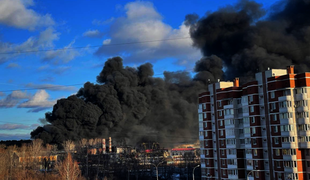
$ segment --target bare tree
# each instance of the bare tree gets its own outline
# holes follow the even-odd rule
[[[39,160],[38,156],[39,157],[42,153],[43,147],[43,140],[39,139],[34,139],[36,140],[33,140],[29,148],[31,163],[32,161],[32,167],[30,168],[37,168],[36,166]]]
[[[76,161],[73,160],[71,155],[69,152],[65,160],[64,161],[57,164],[57,169],[61,177],[61,179],[66,180],[77,180],[81,178],[81,172],[78,165]]]
[[[62,142],[62,147],[63,145],[64,149],[67,153],[71,152],[75,150],[75,143],[73,141],[69,140],[67,142],[66,140],[63,144]]]

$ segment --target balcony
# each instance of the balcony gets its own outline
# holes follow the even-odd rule
[[[310,142],[299,142],[298,145],[299,143],[299,148],[310,148]]]
[[[294,142],[282,142],[282,148],[287,149],[293,148],[297,148],[296,145],[296,143]]]
[[[295,101],[306,100],[307,100],[307,93],[303,93],[301,94],[296,94],[295,97]]]
[[[278,98],[278,101],[291,101],[291,96],[282,96]]]
[[[296,155],[283,155],[283,160],[289,161],[296,160]]]
[[[302,112],[310,110],[308,109],[310,108],[303,106],[298,107],[296,108],[296,112]]]
[[[222,108],[227,109],[232,109],[234,107],[233,104],[228,104],[230,105],[226,105]]]
[[[239,175],[232,175],[228,174],[228,179],[239,179],[238,176]]]
[[[309,123],[309,118],[298,118],[297,121],[297,123],[301,125],[304,124],[309,124],[310,122]]]
[[[292,108],[290,107],[282,107],[284,108],[279,108],[279,111],[283,113],[286,112],[292,112]]]

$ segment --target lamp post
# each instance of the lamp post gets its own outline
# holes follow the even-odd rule
[[[164,162],[163,160],[162,162],[161,162],[156,165],[152,163],[151,164],[155,166],[156,169],[157,179],[158,180],[158,166]]]
[[[193,176],[193,180],[195,180],[194,173],[195,169],[198,167],[200,167],[200,165],[196,165],[198,166],[194,167],[192,175]]]

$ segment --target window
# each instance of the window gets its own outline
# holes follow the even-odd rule
[[[223,126],[223,120],[220,120],[220,126]]]
[[[275,152],[276,156],[280,156],[280,149],[275,149]]]
[[[273,129],[274,133],[277,133],[278,131],[278,126],[274,126]]]
[[[244,133],[249,134],[250,132],[250,128],[244,128]]]
[[[248,154],[252,155],[252,150],[250,149],[245,149],[245,153]]]
[[[244,125],[245,124],[249,124],[249,117],[244,117],[243,120]]]
[[[207,114],[205,113],[203,113],[203,118],[206,119],[207,118]]]
[[[252,129],[252,135],[256,134],[256,128],[254,126]]]
[[[257,139],[254,138],[253,141],[253,145],[257,145]]]
[[[218,104],[219,107],[223,106],[222,105],[221,101],[219,101]]]
[[[259,171],[255,171],[255,177],[258,178],[259,178]]]
[[[275,114],[271,115],[270,114],[271,120],[276,121],[277,121],[277,115]]]
[[[275,98],[275,92],[270,92],[270,95],[271,99]]]
[[[281,165],[280,161],[275,161],[276,167],[279,168],[281,167]]]
[[[254,106],[251,106],[250,108],[250,112],[254,112]]]
[[[251,138],[245,138],[245,144],[251,144]]]
[[[270,103],[270,110],[272,111],[276,109],[276,103]]]
[[[253,102],[253,95],[251,95],[250,97],[249,95],[250,102]]]
[[[250,117],[252,123],[255,123],[255,117]]]
[[[224,130],[220,130],[220,136],[223,136],[224,134]]]
[[[253,160],[253,163],[254,167],[258,167],[258,160]]]
[[[274,139],[274,143],[277,144],[279,144],[279,137],[274,137],[276,138],[272,138]]]
[[[257,156],[257,149],[253,149],[253,152],[254,156]]]

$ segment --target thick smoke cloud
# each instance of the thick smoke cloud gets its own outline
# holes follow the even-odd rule
[[[186,22],[191,22],[190,29],[191,36],[194,42],[194,46],[200,49],[205,57],[209,57],[215,55],[221,59],[225,71],[221,79],[231,79],[236,76],[240,77],[243,82],[251,80],[256,72],[262,71],[268,68],[286,68],[286,66],[294,64],[298,72],[309,71],[310,64],[309,60],[310,52],[310,21],[308,17],[310,17],[310,0],[287,0],[279,2],[272,8],[273,12],[266,17],[263,17],[266,12],[261,5],[253,1],[242,0],[234,6],[229,6],[218,11],[209,14],[193,23],[193,16],[188,15]],[[214,72],[213,76],[220,76],[222,72],[218,71],[219,73]]]
[[[98,84],[86,83],[76,94],[65,99],[58,100],[51,113],[46,113],[46,120],[50,123],[38,128],[31,133],[31,138],[40,138],[49,143],[59,143],[68,139],[77,140],[84,138],[106,137],[110,136],[118,140],[125,140],[130,144],[135,144],[142,141],[157,141],[167,147],[174,146],[173,142],[193,142],[198,139],[197,100],[198,93],[206,91],[208,83],[214,82],[218,79],[231,79],[237,76],[243,82],[251,80],[256,72],[263,71],[269,68],[285,68],[289,65],[294,64],[297,71],[310,71],[310,0],[286,0],[273,7],[273,12],[265,16],[266,12],[261,5],[253,1],[241,0],[238,4],[220,9],[201,18],[194,14],[186,16],[185,25],[190,27],[190,33],[195,47],[200,49],[204,57],[197,61],[194,69],[196,73],[193,79],[188,72],[164,72],[164,79],[153,77],[154,72],[151,64],[147,63],[136,68],[124,67],[122,59],[118,57],[107,60],[103,69],[97,77]]]
[[[40,138],[49,143],[59,143],[65,140],[70,139],[77,140],[83,138],[107,137],[111,136],[115,139],[120,140],[126,140],[128,144],[133,144],[143,141],[158,141],[166,147],[176,145],[172,142],[194,142],[198,139],[197,102],[197,93],[207,90],[205,84],[198,81],[192,81],[189,73],[185,72],[164,72],[165,79],[152,77],[154,74],[152,65],[148,63],[142,65],[137,68],[124,67],[122,58],[116,57],[106,61],[105,65],[97,78],[99,84],[85,83],[83,88],[80,89],[77,94],[64,99],[58,100],[51,113],[46,113],[46,119],[50,124],[38,128],[31,133],[32,138]]]

